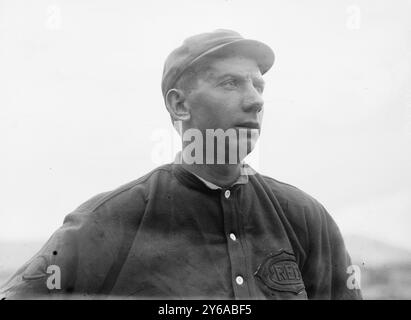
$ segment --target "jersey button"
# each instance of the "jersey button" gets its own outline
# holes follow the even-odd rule
[[[234,233],[230,233],[229,237],[230,237],[231,240],[236,241],[236,235]]]
[[[244,280],[242,276],[237,276],[236,278],[236,282],[238,285],[242,285],[244,282]]]
[[[225,198],[227,198],[227,200],[230,196],[230,190],[226,190],[225,193]]]

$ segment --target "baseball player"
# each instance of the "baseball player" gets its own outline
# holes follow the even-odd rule
[[[37,254],[19,269],[0,289],[0,298],[17,299],[38,297],[65,298],[72,296],[185,299],[362,299],[360,290],[348,285],[350,259],[337,225],[323,206],[312,197],[295,187],[260,174],[242,161],[254,146],[261,129],[263,105],[264,75],[274,64],[274,53],[270,47],[261,42],[244,38],[236,32],[229,30],[218,30],[189,37],[169,55],[165,63],[162,80],[162,94],[172,121],[182,137],[182,149],[174,162],[157,168],[138,179],[111,191],[94,196],[65,217],[63,225],[55,232]],[[212,145],[216,140],[223,141],[220,145]]]

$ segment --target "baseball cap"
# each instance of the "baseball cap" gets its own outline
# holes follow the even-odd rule
[[[236,32],[231,30],[223,29],[219,29],[212,32],[204,33],[192,36],[184,40],[183,44],[170,53],[165,62],[163,71],[162,82],[162,91],[164,99],[169,90],[173,88],[181,76],[188,67],[192,66],[201,59],[212,54],[216,54],[226,56],[241,55],[255,60],[262,74],[266,72],[272,67],[275,58],[273,50],[267,45],[259,41],[250,39],[246,39]]]

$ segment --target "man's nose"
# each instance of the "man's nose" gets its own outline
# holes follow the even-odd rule
[[[243,106],[243,110],[247,112],[255,112],[257,113],[261,111],[264,104],[264,101],[262,97],[262,93],[257,90],[252,84],[251,84],[247,86],[247,89],[245,93]]]

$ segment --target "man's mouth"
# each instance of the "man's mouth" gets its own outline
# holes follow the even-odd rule
[[[259,123],[255,122],[246,122],[242,123],[235,126],[239,128],[256,129],[260,129],[260,127]]]

